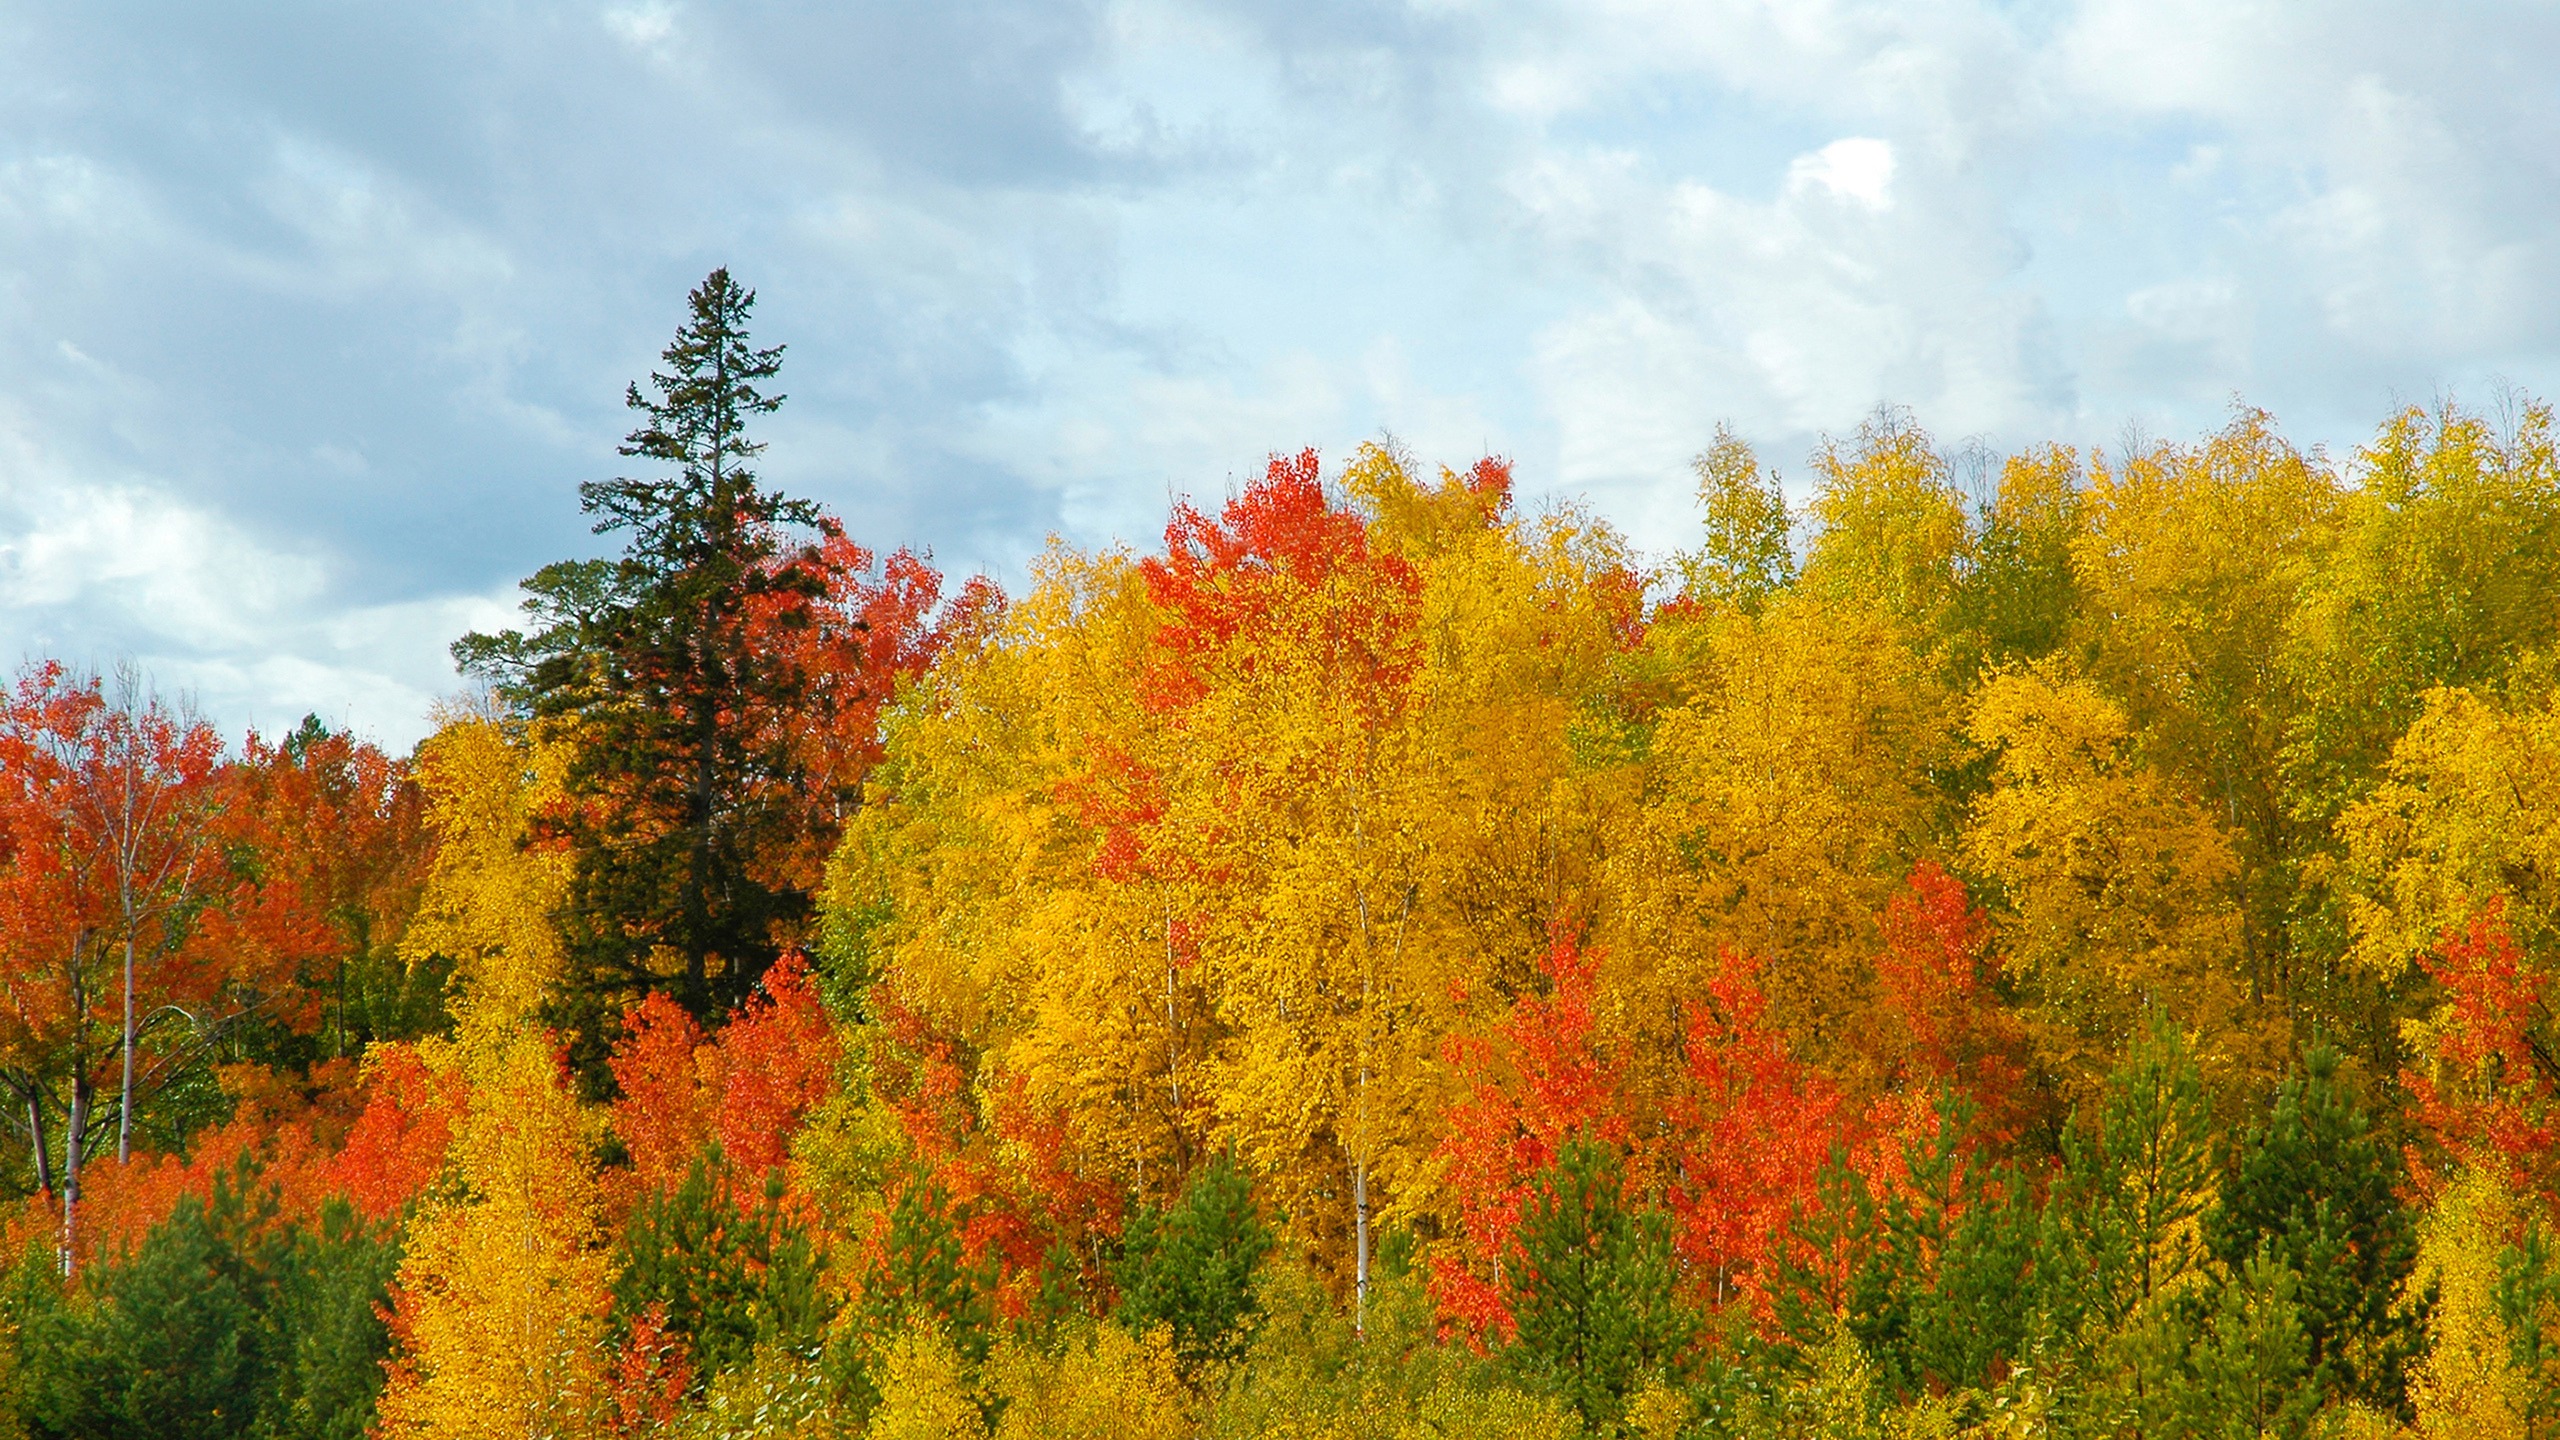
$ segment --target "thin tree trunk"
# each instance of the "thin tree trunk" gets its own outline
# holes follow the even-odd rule
[[[86,1077],[85,1064],[73,1080],[73,1094],[65,1136],[65,1170],[59,1262],[62,1273],[66,1279],[75,1275],[76,1261],[77,1209],[80,1197],[85,1148],[84,1138],[91,1098],[91,1083]]]
[[[1366,1294],[1369,1287],[1369,1215],[1365,1161],[1354,1159],[1352,1176],[1355,1208],[1355,1334],[1365,1341],[1365,1310]]]
[[[128,912],[123,959],[123,991],[122,1060],[120,1085],[117,1158],[120,1163],[129,1162],[136,1045],[135,999],[135,963],[130,914]]]
[[[31,1084],[25,1093],[32,1157],[39,1190],[46,1193],[53,1192],[54,1184],[50,1152],[46,1137],[41,1102],[41,1091]]]

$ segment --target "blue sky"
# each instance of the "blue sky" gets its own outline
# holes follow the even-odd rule
[[[610,4],[0,3],[0,652],[140,662],[234,730],[319,714],[405,746],[454,682],[443,648],[462,629],[505,622],[514,581],[560,555],[591,552],[574,486],[616,473],[622,385],[649,368],[693,282],[722,263],[760,291],[759,338],[790,345],[765,473],[835,509],[869,544],[929,546],[947,568],[1016,577],[1051,533],[1083,545],[1152,538],[1173,494],[1220,495],[1274,449],[1348,447],[1390,431],[1428,461],[1510,454],[1528,493],[1586,503],[1657,556],[1688,540],[1691,457],[1726,420],[1784,470],[1881,403],[1905,404],[1950,446],[2199,435],[2242,397],[2343,459],[2393,404],[2560,389],[2560,18],[2552,6],[2108,0],[2071,4],[1531,0]]]

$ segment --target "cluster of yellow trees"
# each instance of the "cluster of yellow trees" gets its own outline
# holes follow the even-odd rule
[[[579,1092],[547,1028],[568,872],[528,831],[579,739],[573,726],[458,713],[424,746],[419,767],[439,848],[406,949],[455,963],[454,1031],[420,1052],[463,1090],[446,1171],[407,1223],[385,1435],[571,1434],[587,1427],[1028,1434],[1535,1432],[1573,1422],[1725,1434],[1745,1423],[1698,1375],[1749,1361],[1835,1426],[2075,1423],[2029,1353],[1903,1386],[1844,1329],[1822,1344],[1787,1330],[1782,1293],[1821,1294],[1820,1176],[1743,1181],[1712,1155],[1831,1152],[1881,1197],[1934,1136],[2041,1205],[2144,1037],[2173,1033],[2197,1074],[2218,1168],[2195,1183],[2181,1243],[2315,1046],[2406,1171],[2419,1249],[2398,1305],[2425,1338],[2400,1410],[2339,1380],[2311,1408],[2378,1433],[2550,1434],[2544,1312],[2507,1303],[2551,1200],[2549,1077],[2482,1057],[2548,1053],[2535,990],[2560,933],[2560,471],[2547,410],[2526,405],[2505,425],[2452,408],[2397,414],[2352,458],[2302,453],[2253,411],[2200,443],[2101,455],[2046,448],[1972,477],[1892,413],[1817,453],[1791,507],[1777,476],[1730,434],[1699,458],[1699,541],[1659,570],[1579,506],[1523,507],[1500,464],[1431,473],[1392,445],[1366,445],[1331,474],[1291,457],[1214,513],[1180,507],[1160,548],[1049,549],[1020,597],[970,616],[882,717],[882,753],[830,864],[811,946],[845,1059],[829,1096],[792,1116],[786,1203],[825,1253],[812,1338],[668,1389],[612,1300],[628,1126]],[[1675,1214],[1674,1289],[1697,1323],[1604,1418],[1524,1382],[1460,1402],[1462,1370],[1496,1365],[1518,1317],[1461,1314],[1455,1282],[1512,1285],[1504,1242],[1575,1135],[1613,1147],[1633,1209]],[[1232,1164],[1280,1241],[1262,1270],[1261,1328],[1238,1360],[1193,1366],[1166,1339],[1058,1319],[1111,1311],[1130,1217],[1168,1213],[1212,1164]],[[2506,990],[2460,991],[2433,960],[2492,907],[2509,941]],[[1736,1054],[1807,1100],[1746,1112]],[[1690,1139],[1747,1112],[1767,1132],[1711,1154]],[[1347,1380],[1366,1344],[1392,1350],[1406,1380]],[[1924,910],[1941,969],[1910,978]]]

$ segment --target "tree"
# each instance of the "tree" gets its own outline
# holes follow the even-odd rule
[[[602,1343],[610,1297],[592,1152],[600,1127],[565,1085],[550,1037],[528,1027],[466,1058],[473,1101],[455,1136],[452,1185],[424,1206],[409,1227],[392,1308],[399,1344],[380,1403],[380,1434],[402,1440],[437,1440],[498,1434],[579,1435],[603,1399]]]
[[[1240,1359],[1259,1311],[1254,1285],[1256,1273],[1274,1240],[1252,1203],[1248,1179],[1229,1157],[1219,1156],[1206,1163],[1185,1185],[1179,1203],[1167,1211],[1143,1210],[1130,1217],[1123,1234],[1121,1260],[1116,1276],[1122,1295],[1116,1319],[1140,1337],[1158,1325],[1170,1327],[1175,1353],[1187,1368]]]
[[[1520,1223],[1520,1260],[1505,1279],[1505,1299],[1518,1327],[1504,1360],[1521,1373],[1561,1392],[1589,1424],[1604,1431],[1616,1424],[1628,1395],[1642,1376],[1672,1364],[1688,1342],[1694,1323],[1677,1301],[1667,1225],[1660,1212],[1630,1205],[1613,1148],[1579,1137],[1566,1145],[1551,1168],[1541,1175]]]
[[[663,1336],[682,1343],[689,1371],[699,1385],[745,1363],[759,1344],[772,1343],[805,1348],[818,1340],[826,1318],[818,1299],[820,1255],[804,1228],[789,1211],[778,1171],[761,1186],[761,1199],[739,1194],[744,1178],[715,1147],[699,1153],[680,1184],[642,1197],[624,1225],[615,1249],[614,1322],[628,1342],[646,1316]]]
[[[2209,804],[2233,851],[2238,967],[2254,1001],[2283,1009],[2318,996],[2320,954],[2305,951],[2292,920],[2302,867],[2326,843],[2327,825],[2290,803],[2284,759],[2305,707],[2303,689],[2275,662],[2298,625],[2306,584],[2334,547],[2342,486],[2322,457],[2287,445],[2264,412],[2242,409],[2225,429],[2197,446],[2158,445],[2095,466],[2078,506],[2083,523],[2072,544],[2078,609],[2074,647],[2089,657],[2089,678],[2125,714],[2133,741],[2170,789]]]
[[[188,1193],[130,1252],[88,1269],[76,1286],[59,1282],[17,1313],[14,1390],[32,1435],[69,1437],[256,1436],[263,1440],[359,1440],[368,1428],[390,1338],[381,1311],[399,1247],[388,1227],[366,1225],[343,1200],[328,1203],[313,1226],[282,1224],[277,1190],[246,1154],[214,1176],[206,1194]]]
[[[1765,472],[1749,446],[1720,423],[1711,446],[1693,461],[1707,534],[1700,551],[1679,561],[1689,594],[1754,613],[1794,579],[1795,564],[1789,538],[1790,515],[1776,474]]]
[[[2137,1041],[2109,1074],[2090,1123],[2076,1123],[2064,1131],[2062,1169],[2048,1203],[2038,1278],[2046,1307],[2066,1335],[2086,1327],[2101,1335],[2115,1331],[2171,1291],[2204,1262],[2194,1224],[2205,1210],[2215,1182],[2211,1117],[2202,1079],[2183,1036],[2162,1016],[2155,1015],[2148,1034]]]
[[[630,385],[625,402],[642,416],[620,453],[671,467],[660,477],[582,483],[579,495],[599,534],[628,533],[619,558],[554,563],[524,583],[534,631],[465,636],[454,652],[464,670],[494,677],[511,700],[575,738],[565,804],[541,822],[569,845],[576,865],[565,922],[570,961],[562,1012],[580,1028],[585,1064],[600,1065],[616,998],[666,989],[705,1024],[745,997],[806,921],[813,875],[782,873],[781,859],[807,849],[803,834],[833,807],[808,803],[806,753],[793,743],[796,725],[824,730],[830,717],[806,713],[840,697],[816,684],[798,649],[776,639],[829,624],[861,630],[867,622],[823,605],[849,556],[785,536],[794,529],[837,542],[841,531],[812,504],[766,490],[751,466],[764,447],[748,436],[748,423],[783,403],[763,388],[780,371],[781,347],[753,347],[745,328],[755,297],[720,268],[699,285],[648,395]]]
[[[2560,1197],[2560,1063],[2555,1063],[2548,1033],[2551,970],[2520,947],[2505,921],[2505,898],[2495,897],[2480,907],[2464,930],[2447,932],[2423,964],[2445,997],[2435,1016],[2405,1025],[2417,1062],[2400,1077],[2412,1100],[2413,1117],[2456,1162],[2496,1176],[2520,1194]]]
[[[52,661],[22,671],[0,714],[0,861],[0,969],[4,969],[9,1082],[24,1103],[39,1184],[56,1182],[45,1140],[49,1106],[62,1110],[61,1186],[64,1264],[70,1262],[81,1176],[90,1149],[95,1089],[112,1055],[119,1159],[130,1156],[135,1103],[222,1031],[266,1002],[262,973],[200,943],[199,913],[218,898],[230,876],[209,844],[220,742],[210,725],[145,693],[132,673],[121,674],[112,697],[98,677],[78,677]],[[144,1064],[146,1030],[173,1018],[186,1026],[187,1039]]]
[[[297,1060],[361,1055],[370,1039],[410,1039],[441,1027],[441,967],[429,965],[412,973],[400,961],[397,947],[424,878],[429,849],[421,795],[408,764],[308,715],[296,729],[273,741],[251,732],[235,762],[224,768],[213,835],[238,882],[229,903],[205,915],[206,944],[255,961],[262,971],[289,982],[290,1008],[274,1004],[264,1013],[278,1032],[310,1037],[280,1053]]]
[[[2234,887],[2239,869],[2229,837],[2167,774],[2139,763],[2127,714],[2087,680],[2049,664],[1999,671],[1976,686],[1968,734],[1992,756],[1990,784],[1974,801],[1963,837],[1965,859],[2004,890],[2012,922],[2007,928],[2010,963],[2024,990],[2034,1037],[2046,1063],[2086,1093],[2121,1037],[2140,1032],[2145,1011],[2157,1006],[2223,1047],[2256,1059],[2280,1038],[2250,1034]]]
[[[2252,1263],[2272,1264],[2299,1278],[2298,1297],[2308,1370],[2320,1388],[2396,1413],[2405,1406],[2407,1370],[2419,1351],[2425,1330],[2425,1301],[2404,1304],[2402,1290],[2416,1260],[2415,1221],[2398,1196],[2404,1173],[2399,1153],[2382,1139],[2345,1087],[2335,1049],[2313,1047],[2283,1084],[2266,1123],[2247,1134],[2236,1168],[2203,1223],[2204,1240],[2215,1258],[2235,1272]]]

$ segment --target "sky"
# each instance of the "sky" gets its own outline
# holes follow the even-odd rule
[[[138,665],[233,732],[287,728],[306,712],[404,748],[458,685],[446,645],[512,618],[515,582],[551,559],[605,552],[576,507],[577,482],[622,474],[623,386],[649,372],[701,277],[721,264],[757,291],[756,338],[789,347],[762,473],[839,513],[858,540],[1017,583],[1044,544],[1149,543],[1174,497],[1221,498],[1279,452],[1394,436],[1428,464],[1507,455],[1531,504],[1581,503],[1657,557],[1691,541],[1695,455],[1726,422],[1787,474],[1883,404],[1904,406],[1952,452],[2201,437],[2246,402],[2342,464],[2395,406],[2560,393],[2560,9],[2542,3],[1710,0],[990,0],[561,4],[0,0],[0,658]]]

